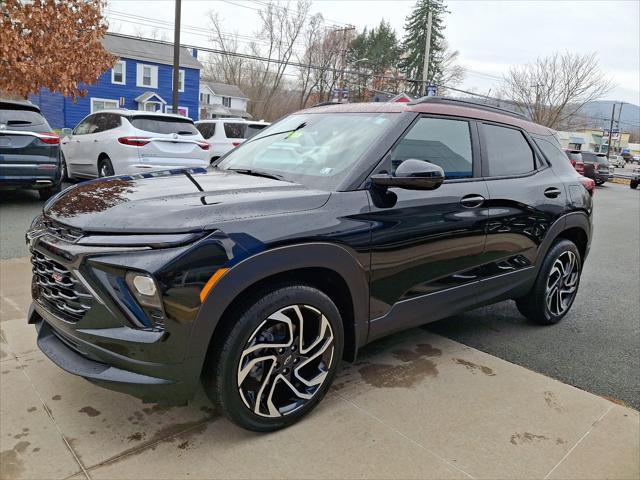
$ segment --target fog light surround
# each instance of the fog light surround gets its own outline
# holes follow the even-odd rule
[[[151,275],[132,271],[128,271],[125,278],[131,291],[141,305],[157,309],[162,310],[162,304],[158,288],[155,281]]]

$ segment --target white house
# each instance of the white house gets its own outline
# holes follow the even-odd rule
[[[238,86],[215,82],[201,81],[200,86],[199,104],[200,106],[200,120],[206,119],[226,117],[230,117],[253,118],[246,110],[248,99]]]

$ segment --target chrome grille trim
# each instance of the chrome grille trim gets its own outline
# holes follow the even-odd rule
[[[93,296],[85,289],[83,284],[68,270],[62,265],[38,251],[32,250],[33,280],[38,292],[38,299],[44,307],[66,320],[73,322],[79,321],[91,307]]]

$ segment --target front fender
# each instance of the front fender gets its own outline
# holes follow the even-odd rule
[[[361,346],[367,341],[369,305],[369,294],[366,270],[347,249],[339,245],[328,243],[310,243],[280,247],[265,251],[245,259],[230,269],[213,288],[200,308],[192,328],[188,355],[193,361],[192,365],[199,365],[198,374],[201,370],[210,342],[217,326],[225,311],[236,297],[252,285],[271,276],[293,270],[307,268],[324,268],[333,270],[342,277],[349,288],[353,302],[355,347]]]

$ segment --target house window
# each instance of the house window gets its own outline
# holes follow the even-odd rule
[[[119,61],[113,66],[112,71],[111,80],[112,84],[116,84],[125,85],[126,83],[126,61]]]
[[[223,105],[225,107],[231,108],[231,98],[229,97],[222,97]]]
[[[187,117],[188,115],[188,107],[180,106],[179,105],[177,114]],[[171,114],[169,113],[173,113],[173,109],[172,106],[167,105],[165,108],[165,112]]]
[[[154,65],[138,64],[137,67],[137,78],[136,85],[140,87],[157,88],[158,86],[158,67]]]
[[[204,102],[204,94],[202,93],[200,93],[200,102]]]
[[[180,92],[184,92],[184,87],[185,71],[183,70],[179,70],[178,87],[178,91]],[[173,70],[172,72],[172,89],[173,87]]]
[[[160,103],[152,102],[148,102],[144,103],[144,111],[153,112],[157,112],[155,111],[161,110],[161,105]]]
[[[106,109],[114,109],[119,107],[119,104],[117,100],[106,99],[98,98],[91,98],[91,113]]]

